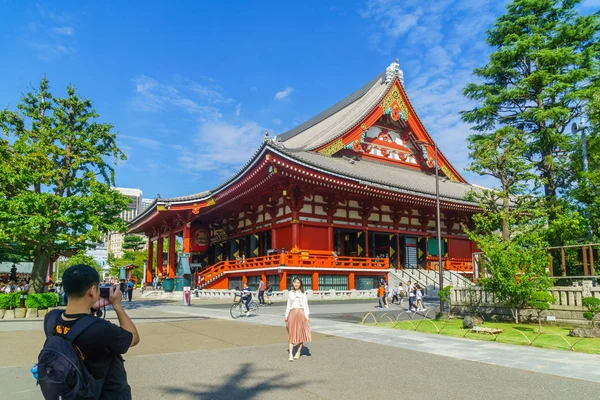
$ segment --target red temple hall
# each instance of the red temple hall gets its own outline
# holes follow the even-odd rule
[[[159,198],[130,224],[129,233],[142,233],[149,237],[147,279],[150,283],[154,275],[174,277],[176,268],[175,237],[182,236],[183,251],[191,254],[190,263],[197,271],[195,278],[198,287],[206,289],[233,289],[244,281],[254,287],[259,280],[270,281],[275,291],[289,289],[292,276],[299,276],[309,290],[336,290],[369,289],[392,268],[438,269],[438,249],[436,219],[435,145],[413,108],[404,89],[402,72],[395,61],[385,71],[352,94],[318,115],[289,131],[274,137],[268,136],[239,172],[215,189],[177,198]],[[471,216],[480,209],[465,197],[473,189],[439,150],[439,187],[443,261],[446,268],[464,274],[472,274],[472,253],[477,250],[463,229],[471,225]],[[163,249],[163,238],[168,238],[168,252]]]

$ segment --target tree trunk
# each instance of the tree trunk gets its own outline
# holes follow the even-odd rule
[[[37,253],[34,259],[34,263],[31,275],[31,280],[29,289],[29,293],[43,293],[44,291],[46,280],[46,276],[48,269],[50,263],[51,253],[49,249],[43,249]]]
[[[503,218],[502,219],[502,236],[503,238],[507,243],[510,239],[509,216],[510,211],[510,207],[509,198],[505,197],[504,199],[503,197],[503,208],[505,213]]]

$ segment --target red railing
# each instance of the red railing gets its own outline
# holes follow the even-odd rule
[[[338,256],[334,256],[332,253],[326,254],[319,252],[302,251],[298,253],[275,254],[269,256],[255,257],[242,260],[223,261],[208,267],[200,272],[200,277],[199,282],[202,284],[226,272],[237,271],[244,271],[265,268],[289,267],[312,268],[367,269],[380,270],[389,268],[389,258],[383,258],[352,257]]]
[[[472,260],[464,258],[449,258],[444,257],[442,261],[443,261],[445,269],[448,270],[464,272],[473,272]],[[438,257],[428,257],[427,260],[428,262],[427,269],[432,270],[438,270]]]

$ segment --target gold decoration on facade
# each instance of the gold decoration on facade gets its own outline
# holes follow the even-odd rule
[[[443,164],[440,167],[440,168],[445,175],[452,181],[454,181],[458,182],[459,180],[451,171],[447,165]]]
[[[366,131],[368,128],[366,124],[364,123],[361,124],[361,129],[364,131]]]
[[[159,212],[168,211],[168,208],[164,205],[157,205],[157,211]]]
[[[215,202],[214,198],[210,198],[208,201],[206,206],[211,206],[216,204],[216,200]]]
[[[397,102],[399,109],[398,111],[403,114],[407,120],[410,114],[407,106],[403,99],[397,86],[395,84],[391,90],[388,94],[383,100],[380,105],[384,112],[392,107],[393,103]]]
[[[339,139],[332,143],[326,147],[319,151],[319,153],[329,156],[330,156],[336,153],[344,148],[344,145],[341,137]]]

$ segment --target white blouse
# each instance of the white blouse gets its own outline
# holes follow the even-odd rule
[[[309,319],[309,310],[307,298],[306,294],[299,291],[291,290],[290,292],[289,290],[287,305],[285,313],[285,318],[288,318],[289,314],[292,309],[301,308],[304,310],[305,317]]]

